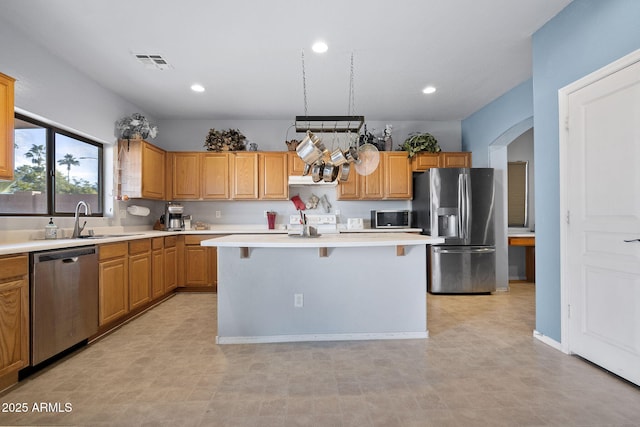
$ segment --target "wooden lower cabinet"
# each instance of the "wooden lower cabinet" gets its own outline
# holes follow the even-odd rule
[[[168,236],[164,238],[164,289],[166,294],[174,290],[178,285],[178,266],[177,243],[177,236]]]
[[[28,256],[24,254],[0,257],[0,390],[16,382],[18,378],[18,370],[29,365],[29,295],[28,272]]]
[[[128,287],[129,279],[128,274],[129,270],[128,257],[128,246],[127,242],[120,242],[118,243],[104,244],[99,246],[99,325],[102,326],[126,315],[129,311],[129,291]]]
[[[213,247],[205,247],[200,245],[200,241],[221,236],[217,235],[186,235],[184,238],[184,248],[183,265],[184,279],[180,286],[189,287],[211,287],[214,291],[217,286],[217,248]]]
[[[151,268],[151,299],[154,300],[165,295],[165,273],[164,250],[164,238],[162,237],[152,238]]]
[[[150,239],[141,239],[129,242],[129,309],[133,310],[146,304],[151,300],[151,243]]]

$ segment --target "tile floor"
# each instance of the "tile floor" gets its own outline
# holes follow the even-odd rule
[[[179,294],[108,336],[34,376],[0,396],[5,411],[9,403],[28,403],[29,413],[0,413],[0,425],[191,426],[592,426],[640,426],[640,389],[627,383],[578,358],[565,355],[532,338],[534,326],[534,287],[530,284],[513,284],[510,292],[487,296],[427,296],[429,340],[337,342],[217,346],[214,342],[216,331],[216,298],[214,294]],[[71,412],[33,412],[33,403],[71,404]]]

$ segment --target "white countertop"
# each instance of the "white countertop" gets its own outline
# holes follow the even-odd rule
[[[0,234],[0,255],[4,255],[60,249],[83,246],[110,243],[145,238],[192,234],[201,235],[213,235],[217,234],[226,235],[237,235],[242,234],[274,236],[279,235],[287,239],[294,239],[287,236],[286,225],[277,224],[275,230],[269,230],[265,224],[214,224],[207,230],[193,230],[172,232],[153,230],[145,228],[128,231],[121,227],[107,227],[94,229],[96,235],[118,235],[96,239],[81,239],[61,238],[53,240],[45,240],[43,230],[14,230]],[[348,230],[339,226],[339,231],[346,235],[369,234],[373,233],[378,234],[398,233],[398,229],[374,229]],[[420,232],[422,229],[404,229],[401,231],[412,232]],[[66,235],[70,235],[70,230],[59,230]]]
[[[229,247],[295,248],[303,247],[308,248],[333,247],[370,247],[377,246],[420,245],[443,243],[444,239],[409,233],[361,233],[327,234],[316,237],[294,237],[286,235],[270,234],[248,234],[242,235],[238,234],[209,239],[200,243],[204,246]]]
[[[526,238],[535,237],[535,232],[531,231],[508,231],[508,237],[524,237]]]

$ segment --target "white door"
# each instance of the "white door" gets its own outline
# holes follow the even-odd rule
[[[565,270],[564,286],[568,286],[568,332],[569,350],[636,384],[640,384],[640,239],[640,218],[640,62],[636,62],[568,94],[566,99],[568,115],[566,139],[566,178],[564,191],[567,207]]]

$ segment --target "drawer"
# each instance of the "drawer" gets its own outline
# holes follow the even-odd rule
[[[185,245],[200,245],[201,241],[210,239],[216,237],[220,237],[217,235],[185,235]]]
[[[535,246],[535,237],[508,237],[508,242],[510,246],[528,246],[530,247]]]
[[[134,254],[148,252],[151,250],[151,239],[141,239],[137,240],[129,241],[129,255]]]
[[[158,250],[163,248],[164,244],[164,238],[162,237],[155,237],[157,238],[152,238],[152,249],[154,250]]]
[[[164,246],[165,248],[174,247],[176,246],[177,238],[178,237],[174,235],[172,236],[168,236],[164,238]]]
[[[10,278],[24,276],[28,274],[28,256],[25,254],[20,254],[22,255],[4,257],[0,258],[0,280],[8,279]]]
[[[128,252],[128,246],[127,242],[120,242],[116,243],[105,244],[99,245],[99,260],[104,260],[112,258],[126,256]]]

